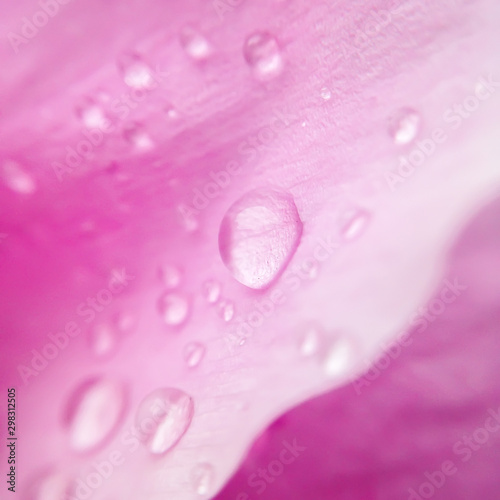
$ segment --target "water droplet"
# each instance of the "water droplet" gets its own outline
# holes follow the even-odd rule
[[[140,403],[136,418],[136,424],[138,428],[144,436],[144,441],[146,446],[151,453],[157,455],[164,454],[176,445],[189,428],[194,412],[194,404],[192,398],[184,392],[178,389],[172,388],[164,388],[155,390],[151,393]]]
[[[368,225],[370,218],[369,213],[362,210],[352,212],[345,218],[347,219],[342,229],[342,235],[344,239],[350,241],[355,239],[361,235],[364,231]]]
[[[318,353],[320,346],[322,342],[323,335],[319,328],[311,325],[306,328],[306,329],[302,334],[300,338],[299,347],[300,353],[305,357],[309,357],[314,355]]]
[[[211,48],[209,43],[203,35],[192,27],[188,26],[183,29],[180,34],[180,41],[183,48],[190,57],[196,60],[202,60],[207,58],[211,52]]]
[[[353,366],[354,354],[354,350],[353,346],[349,340],[345,338],[336,338],[332,343],[326,353],[323,366],[324,372],[328,377],[335,378],[343,376]]]
[[[109,125],[110,121],[100,104],[92,98],[85,98],[76,108],[76,114],[84,126],[89,129],[105,129]]]
[[[390,119],[389,128],[389,133],[393,138],[394,142],[399,145],[405,145],[411,143],[416,137],[419,131],[421,119],[419,114],[414,110],[410,108],[402,108]]]
[[[36,190],[36,184],[33,178],[17,161],[8,160],[3,163],[2,170],[2,176],[7,186],[13,191],[23,194],[33,194]]]
[[[284,65],[281,50],[275,37],[266,32],[257,32],[247,37],[243,50],[244,58],[252,69],[255,77],[261,80],[270,80],[280,75],[283,70]]]
[[[123,129],[123,135],[126,141],[132,145],[136,150],[143,151],[147,151],[153,149],[154,143],[152,139],[140,124],[132,124]]]
[[[28,496],[29,500],[65,500],[70,497],[72,488],[74,485],[70,479],[60,472],[47,472],[31,483],[30,491]]]
[[[171,290],[177,288],[180,284],[182,276],[180,271],[178,267],[171,265],[166,265],[159,268],[159,276],[161,281],[163,285],[167,290]]]
[[[140,55],[133,53],[124,53],[118,60],[118,68],[126,84],[133,88],[147,90],[152,88],[156,85],[151,67],[146,63]]]
[[[117,427],[124,413],[125,407],[125,389],[123,384],[110,380],[99,378],[93,378],[80,385],[73,393],[69,400],[65,416],[65,423],[69,430],[70,445],[76,452],[85,452],[99,447],[112,433]]]
[[[194,489],[198,495],[203,496],[209,494],[212,488],[215,473],[212,465],[208,463],[198,463],[194,468],[192,472],[192,480]]]
[[[219,234],[219,248],[222,260],[235,279],[247,286],[254,289],[262,289],[267,287],[281,274],[293,255],[299,243],[302,233],[303,225],[292,196],[288,193],[272,189],[262,189],[247,193],[230,207],[222,221]]]
[[[89,333],[89,341],[91,350],[95,356],[102,358],[110,355],[115,352],[118,344],[117,332],[112,324],[108,322],[103,322],[97,324],[90,328]]]
[[[166,293],[159,299],[159,311],[165,323],[170,326],[181,326],[186,320],[189,313],[189,301],[185,296],[179,293]]]
[[[327,101],[331,99],[332,95],[330,89],[326,87],[323,87],[321,90],[321,96],[323,100]]]
[[[193,368],[199,365],[205,354],[206,348],[202,343],[198,342],[190,342],[185,346],[184,351],[184,358],[188,367]]]
[[[225,322],[229,322],[233,319],[235,310],[234,305],[231,301],[227,300],[222,300],[218,305],[219,310],[219,314],[221,317]]]
[[[221,287],[220,283],[215,280],[207,280],[202,287],[203,295],[209,304],[215,304],[219,300],[221,292]]]

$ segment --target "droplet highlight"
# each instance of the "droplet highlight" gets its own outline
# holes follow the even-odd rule
[[[149,452],[155,455],[160,455],[164,454],[173,448],[185,434],[191,423],[194,412],[194,403],[192,398],[182,390],[171,388],[162,388],[152,392],[140,403],[136,417],[136,425],[143,435],[143,441]]]
[[[5,183],[11,190],[20,194],[27,194],[25,195],[33,194],[37,188],[35,181],[25,168],[20,163],[10,160],[6,160],[2,166],[2,176]]]
[[[211,464],[207,463],[198,463],[194,468],[191,475],[194,489],[198,495],[203,496],[207,495],[212,491],[215,474],[214,468]]]
[[[95,356],[99,358],[105,358],[110,356],[116,351],[118,344],[118,337],[116,327],[110,322],[102,322],[95,325],[90,328],[88,334],[90,349]]]
[[[158,273],[161,281],[164,287],[168,290],[172,290],[176,288],[180,285],[182,277],[181,271],[178,267],[171,265],[160,266]]]
[[[158,305],[160,314],[163,320],[166,325],[175,327],[184,324],[187,319],[189,312],[189,300],[185,295],[178,293],[170,293],[170,292],[162,295],[159,300],[159,305]]]
[[[118,69],[125,83],[130,87],[136,89],[148,90],[153,88],[156,84],[151,67],[144,60],[141,56],[135,53],[125,53],[118,58]]]
[[[154,147],[154,143],[153,141],[142,125],[135,123],[124,128],[123,133],[124,138],[135,150],[140,151],[151,151]]]
[[[362,209],[358,211],[353,211],[347,216],[341,232],[344,240],[350,241],[354,240],[363,234],[367,227],[369,223],[370,219],[370,214]]]
[[[260,80],[270,80],[278,76],[282,73],[284,66],[281,50],[275,37],[267,32],[256,32],[247,37],[244,44],[243,51],[244,57],[246,61],[251,68],[255,77]]]
[[[228,300],[222,300],[218,305],[220,318],[221,317],[225,322],[230,322],[233,318],[234,317],[235,309],[233,302],[232,302]]]
[[[187,54],[194,60],[203,60],[208,58],[211,52],[211,47],[207,39],[198,31],[191,26],[187,26],[180,32],[180,43]]]
[[[202,286],[202,292],[205,299],[209,304],[215,304],[219,300],[221,292],[221,286],[219,282],[215,280],[207,280]]]
[[[124,385],[118,382],[101,378],[94,378],[85,382],[75,390],[69,400],[66,411],[64,421],[69,433],[70,446],[77,452],[85,452],[98,448],[116,429],[124,413],[126,393]]]
[[[76,113],[83,126],[89,129],[105,129],[109,125],[110,121],[100,103],[92,98],[85,98],[76,108]]]
[[[219,249],[222,260],[235,279],[247,287],[255,289],[263,289],[269,286],[284,270],[298,247],[303,229],[303,225],[293,198],[290,194],[276,189],[262,189],[247,193],[229,208],[221,223],[219,234]]]
[[[417,111],[411,108],[400,108],[390,120],[389,127],[389,133],[393,139],[395,144],[400,145],[407,145],[414,141],[420,130],[421,118]]]
[[[190,342],[185,346],[184,351],[184,357],[186,364],[189,368],[194,368],[198,366],[201,362],[205,354],[206,349],[203,343],[197,342]]]
[[[330,89],[327,87],[323,87],[321,90],[321,98],[326,101],[330,100],[332,96]]]
[[[349,370],[353,366],[355,353],[352,343],[346,338],[341,337],[333,340],[326,352],[324,360],[323,369],[326,376],[330,378],[339,378],[345,376]]]

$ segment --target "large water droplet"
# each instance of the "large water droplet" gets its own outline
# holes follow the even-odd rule
[[[188,26],[180,32],[180,41],[183,48],[190,57],[196,60],[202,60],[207,58],[211,52],[211,48],[209,43],[203,35],[192,27]]]
[[[368,225],[370,218],[370,214],[363,210],[357,210],[353,211],[346,216],[345,222],[342,228],[342,237],[346,240],[353,240],[360,236],[365,230]]]
[[[133,88],[147,90],[153,88],[156,84],[153,76],[153,72],[148,63],[146,63],[140,55],[133,53],[126,53],[118,58],[118,68],[126,84]]]
[[[389,133],[392,137],[395,143],[399,145],[405,145],[411,143],[416,137],[419,131],[421,119],[419,114],[413,108],[400,108],[390,120],[389,125]]]
[[[206,349],[203,343],[197,342],[190,342],[185,346],[184,351],[184,358],[188,367],[190,368],[194,368],[199,365],[205,354]]]
[[[178,293],[166,293],[159,299],[159,312],[165,323],[170,326],[181,326],[186,320],[189,313],[189,301],[185,295]]]
[[[221,292],[221,287],[220,283],[215,280],[211,279],[205,282],[202,286],[203,295],[209,304],[215,304],[219,300]]]
[[[194,489],[198,495],[203,496],[209,494],[212,488],[215,474],[214,468],[211,464],[207,463],[198,463],[194,468],[192,472],[192,480]]]
[[[178,389],[172,388],[164,388],[155,390],[151,393],[140,403],[136,418],[136,424],[145,437],[144,441],[146,446],[151,453],[158,455],[163,454],[175,446],[186,432],[190,425],[194,412],[194,404],[192,398],[184,392]]]
[[[229,208],[222,221],[219,234],[219,247],[222,260],[236,280],[252,289],[263,289],[270,285],[284,269],[293,255],[299,243],[302,233],[303,225],[292,196],[288,193],[272,189],[265,189],[248,192]]]
[[[255,77],[261,80],[270,80],[280,75],[284,66],[280,48],[275,37],[269,33],[265,32],[257,32],[247,37],[243,49],[244,58],[252,69]]]
[[[12,191],[23,194],[33,194],[36,190],[36,183],[32,176],[18,162],[10,160],[6,160],[2,166],[2,176],[5,183]]]
[[[117,427],[124,413],[126,393],[123,384],[110,380],[95,378],[85,382],[75,390],[69,400],[65,416],[65,423],[69,430],[70,445],[76,452],[85,452],[97,448],[108,438]]]

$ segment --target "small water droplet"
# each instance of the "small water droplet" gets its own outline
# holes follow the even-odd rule
[[[89,97],[84,99],[76,108],[76,112],[77,116],[85,127],[89,129],[105,129],[109,125],[110,121],[99,102]]]
[[[159,311],[162,318],[165,323],[170,326],[181,326],[186,320],[189,313],[189,301],[183,294],[177,293],[172,293],[168,292],[161,296],[159,303]]]
[[[332,95],[330,89],[326,87],[323,87],[321,90],[321,96],[323,100],[327,101],[331,99]]]
[[[272,189],[263,189],[249,192],[232,205],[225,215],[221,223],[219,235],[219,248],[222,260],[235,279],[241,283],[253,289],[262,289],[268,287],[283,271],[297,249],[302,233],[303,225],[292,196],[288,193]]]
[[[36,185],[35,181],[25,168],[15,161],[7,160],[2,164],[2,176],[7,186],[13,191],[23,194],[33,194],[36,190]]]
[[[389,133],[397,145],[406,145],[412,142],[416,137],[419,131],[421,119],[419,114],[413,108],[402,108],[390,119],[389,128]]]
[[[328,377],[335,378],[343,376],[353,366],[354,356],[355,352],[353,346],[349,340],[345,338],[336,338],[331,344],[326,353],[324,360],[323,368],[325,373]]]
[[[154,148],[154,142],[148,134],[140,124],[135,123],[126,127],[123,131],[123,135],[126,141],[132,145],[136,150],[141,151],[148,151]]]
[[[133,88],[147,90],[153,88],[156,84],[153,76],[153,72],[149,64],[145,62],[143,58],[139,55],[134,53],[125,53],[120,56],[118,60],[118,68],[126,84]]]
[[[101,358],[106,357],[114,353],[116,350],[118,343],[117,333],[113,325],[109,322],[103,322],[97,324],[90,328],[89,333],[89,341],[91,350],[95,356]]]
[[[181,390],[173,388],[162,388],[154,391],[144,398],[144,400],[140,403],[136,417],[136,424],[138,428],[144,436],[144,441],[147,448],[152,454],[159,455],[164,454],[175,446],[186,432],[190,425],[194,411],[194,406],[193,399]]]
[[[265,32],[256,32],[248,36],[244,44],[243,51],[244,57],[251,68],[256,78],[260,80],[270,80],[280,75],[283,70],[284,65],[281,50],[275,37],[269,33]]]
[[[215,280],[210,279],[205,282],[202,287],[203,295],[209,304],[215,304],[219,300],[221,292],[221,287],[220,283]]]
[[[211,464],[207,463],[198,463],[194,468],[192,472],[192,480],[194,489],[199,496],[204,496],[209,494],[213,486],[214,477],[215,473],[214,468]]]
[[[218,305],[219,310],[219,314],[221,317],[225,322],[229,322],[233,319],[235,310],[234,304],[231,301],[227,300],[222,300]]]
[[[370,218],[370,214],[363,210],[354,211],[345,218],[347,219],[342,229],[342,235],[344,239],[350,241],[355,239],[361,235],[364,231],[368,225]]]
[[[163,285],[167,290],[171,290],[176,288],[180,285],[182,277],[181,271],[178,267],[171,265],[160,266],[158,273],[161,281]]]
[[[124,385],[115,381],[98,378],[93,378],[80,385],[73,393],[69,400],[65,416],[65,423],[69,430],[70,445],[76,452],[85,452],[99,447],[112,433],[117,427],[124,413],[125,405],[125,390]]]
[[[323,334],[319,328],[310,325],[306,329],[302,334],[300,338],[299,347],[300,353],[305,357],[309,357],[314,355],[318,353],[323,338]]]
[[[190,57],[196,60],[204,60],[211,54],[211,46],[205,37],[199,32],[192,27],[188,26],[180,32],[180,41],[183,48]]]
[[[184,358],[188,367],[193,368],[199,365],[205,354],[206,349],[203,343],[197,342],[190,342],[185,346],[184,351]]]
[[[167,118],[172,121],[177,120],[180,116],[179,112],[174,106],[170,104],[166,104],[163,109]]]

